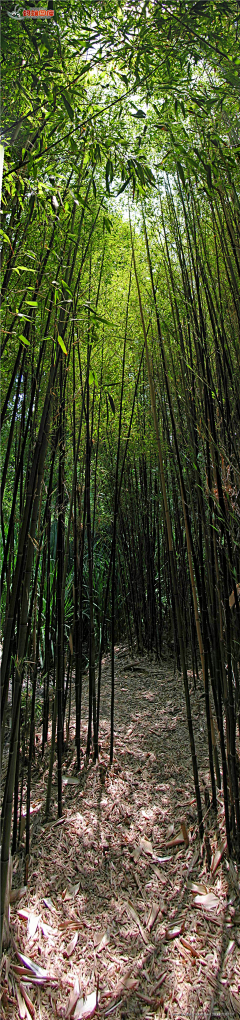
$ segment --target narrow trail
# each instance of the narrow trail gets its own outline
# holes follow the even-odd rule
[[[219,793],[218,826],[208,810],[206,817],[207,839],[199,845],[193,781],[182,683],[171,665],[144,656],[131,659],[127,648],[116,649],[114,765],[109,768],[110,692],[110,657],[103,659],[99,764],[84,764],[78,777],[72,725],[63,770],[64,801],[63,818],[56,821],[57,776],[55,763],[51,822],[42,823],[47,779],[47,763],[36,757],[34,769],[31,854],[28,888],[11,908],[12,945],[2,960],[2,1017],[30,1016],[45,1020],[49,1017],[112,1017],[116,1020],[166,1020],[233,1020],[240,1015],[240,889],[237,870],[222,851],[224,839],[222,792]],[[189,672],[193,720],[204,810],[208,799],[208,759],[204,720],[204,704],[200,680],[196,692]],[[26,978],[26,966],[16,957],[16,949],[46,971],[47,977],[36,986]],[[22,883],[23,851],[15,858],[13,884],[17,889]],[[87,729],[87,690],[83,694],[82,746],[85,746]]]

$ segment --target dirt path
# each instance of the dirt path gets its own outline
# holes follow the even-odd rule
[[[2,976],[3,982],[2,1017],[77,1018],[91,1016],[121,1020],[162,1020],[167,1017],[176,1020],[233,1020],[240,1015],[240,890],[237,870],[222,853],[223,825],[222,796],[220,792],[218,826],[214,828],[214,819],[207,815],[208,838],[203,847],[199,846],[193,782],[182,684],[171,668],[146,657],[131,659],[126,648],[116,649],[116,684],[114,762],[109,769],[110,662],[107,656],[103,663],[101,713],[101,753],[99,765],[83,765],[80,780],[75,771],[75,743],[71,739],[64,762],[64,815],[56,822],[56,769],[53,789],[52,822],[43,825],[43,810],[33,811],[31,856],[28,889],[11,909],[11,932],[18,950],[47,972],[47,978],[39,977],[40,985],[24,984],[26,970],[12,947],[3,959]],[[209,784],[201,684],[191,696],[197,752],[204,804],[204,783]],[[34,768],[33,807],[44,805],[48,766],[39,757]],[[23,855],[19,854],[14,863],[14,886],[21,885]],[[84,700],[82,737],[86,738],[87,696]]]

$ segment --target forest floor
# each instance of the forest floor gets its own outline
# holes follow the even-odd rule
[[[240,887],[237,869],[224,850],[223,793],[218,792],[218,823],[207,808],[209,783],[204,701],[200,679],[195,692],[191,672],[189,679],[196,746],[204,808],[206,837],[202,845],[199,841],[183,686],[172,665],[147,656],[131,658],[126,647],[116,649],[114,764],[109,768],[110,692],[110,657],[103,660],[101,710],[100,763],[83,762],[81,773],[77,775],[73,719],[63,769],[63,818],[57,819],[57,779],[55,762],[50,821],[44,824],[44,809],[48,771],[47,759],[36,755],[33,771],[31,845],[28,886],[22,891],[24,868],[24,842],[14,859],[12,884],[18,898],[11,906],[9,947],[4,951],[2,965],[2,1017],[10,1020],[27,1017],[43,1020],[54,1017],[78,1020],[92,1016],[100,1020],[166,1020],[233,1020],[240,1015]],[[82,742],[85,747],[87,728],[87,692],[83,700]]]

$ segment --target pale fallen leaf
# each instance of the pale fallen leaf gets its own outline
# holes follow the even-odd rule
[[[76,896],[79,890],[80,885],[80,881],[79,881],[74,885],[69,886],[65,893],[63,897],[65,901],[66,901],[70,900]]]
[[[30,910],[27,908],[19,908],[17,912],[17,915],[21,920],[28,921],[29,916],[30,914]]]
[[[131,903],[126,899],[124,902],[125,909],[132,919],[134,920],[138,927],[143,940],[146,945],[148,945],[148,939],[137,913],[135,909]]]
[[[68,1008],[66,1014],[66,1018],[71,1018],[73,1015],[76,1005],[79,1000],[79,987],[77,991],[75,990],[71,993]]]
[[[141,849],[143,852],[152,856],[153,854],[153,850],[152,845],[150,841],[144,838],[143,837],[140,841],[140,845]]]
[[[135,862],[136,863],[137,863],[141,854],[141,846],[137,846],[139,847],[135,847],[133,851],[133,858]]]
[[[95,990],[85,998],[81,997],[78,1001],[74,1013],[74,1020],[82,1020],[82,1018],[89,1019],[93,1016],[96,1010],[97,1006],[97,994]]]
[[[193,855],[191,859],[189,864],[187,874],[187,878],[191,873],[191,872],[195,866],[196,862],[197,863],[199,856],[199,852],[200,851],[196,850]]]
[[[209,892],[203,895],[199,895],[195,896],[194,900],[194,904],[207,910],[215,910],[219,905],[219,900],[213,892]]]
[[[153,902],[150,913],[147,923],[147,928],[149,932],[151,931],[153,927],[159,913],[160,909],[160,904],[155,902]]]
[[[80,784],[80,778],[68,777],[64,777],[63,780],[63,786],[69,785],[67,786],[79,786]]]
[[[55,929],[50,925],[41,920],[40,924],[43,936],[48,939],[51,940],[53,945],[53,941],[52,938],[53,934],[57,934],[57,930]]]
[[[96,952],[99,953],[109,944],[110,938],[110,931],[109,926],[106,931],[97,934],[94,939],[94,945],[96,949]]]
[[[128,990],[132,990],[137,986],[138,982],[136,978],[132,977],[128,977],[123,983],[123,987]]]
[[[69,959],[72,954],[77,944],[78,938],[78,932],[76,931],[73,936],[64,953],[64,957],[66,954]]]
[[[168,855],[166,856],[154,856],[154,860],[162,865],[172,860],[172,856],[174,855]],[[154,869],[156,873],[157,873],[157,869]]]
[[[132,991],[136,989],[138,985],[138,980],[132,976],[132,977],[128,975],[124,978],[124,976],[117,984],[115,988],[114,997],[116,998],[124,992],[127,991]]]
[[[167,969],[166,971],[161,973],[158,978],[158,979],[154,985],[152,990],[154,995],[159,990],[161,986],[164,982],[168,974],[168,973]]]
[[[20,990],[23,997],[25,1001],[25,1008],[27,1016],[27,1017],[31,1016],[34,1020],[35,1014],[35,1009],[33,1003],[28,994],[21,981],[20,984]]]
[[[23,963],[24,967],[31,971],[34,976],[42,980],[48,980],[48,972],[37,964],[37,963],[18,951],[17,952],[17,956],[21,963]]]
[[[178,937],[182,934],[183,931],[185,926],[185,922],[184,921],[180,923],[170,927],[166,932],[166,936],[167,940],[172,940]]]
[[[223,958],[222,969],[224,968],[227,960],[235,948],[235,941],[233,938],[228,944],[226,951]]]
[[[182,844],[186,842],[185,841],[182,832],[181,832],[173,838],[165,842],[165,846],[170,848],[171,847],[177,846]]]
[[[199,895],[203,895],[207,893],[208,891],[207,886],[203,884],[193,882],[192,884],[191,882],[191,892],[194,893],[198,893]]]
[[[174,824],[172,823],[167,827],[166,834],[166,838],[168,839],[173,835],[174,829]]]
[[[51,899],[52,898],[47,897],[43,899],[44,905],[51,911],[57,912],[56,911],[56,909]]]
[[[153,868],[153,872],[155,876],[159,879],[160,882],[162,882],[163,878],[162,874],[159,868],[155,866]]]
[[[37,813],[41,809],[42,805],[42,801],[40,802],[33,802],[30,807],[30,815]],[[23,808],[22,811],[22,817],[26,817],[26,808]]]
[[[20,1020],[25,1020],[26,1014],[26,1009],[25,1002],[22,995],[20,990],[16,984],[15,988],[18,1004],[19,1014]]]
[[[227,848],[227,843],[225,840],[225,843],[221,845],[219,849],[217,849],[212,860],[211,868],[211,872],[213,876],[214,875],[222,859],[224,853]]]
[[[34,914],[30,914],[28,918],[27,929],[27,935],[28,939],[29,939],[33,938],[35,934],[38,927],[39,922],[39,918],[38,916]]]

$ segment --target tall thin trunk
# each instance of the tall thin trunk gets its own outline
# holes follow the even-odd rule
[[[135,257],[131,224],[130,223],[133,259],[135,275],[137,287],[140,312],[145,343],[145,349],[150,392],[152,410],[157,443],[159,462],[163,501],[167,531],[170,565],[172,580],[174,599],[176,609],[178,636],[183,677],[189,735],[197,806],[199,830],[200,837],[203,838],[203,820],[196,753],[192,721],[185,654],[182,629],[181,610],[178,594],[176,571],[171,523],[166,490],[164,468],[160,438],[156,408],[155,396],[147,338],[145,323],[143,313],[140,289],[137,273]]]

